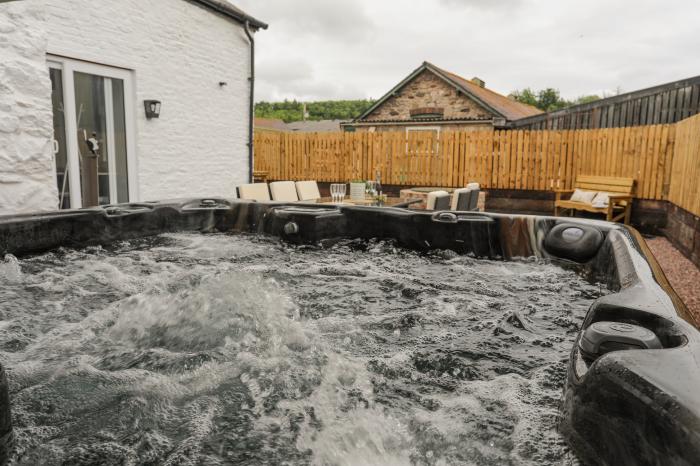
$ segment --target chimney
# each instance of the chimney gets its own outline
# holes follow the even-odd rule
[[[486,87],[485,86],[485,81],[477,77],[473,77],[471,80],[471,82],[477,85],[482,88]]]

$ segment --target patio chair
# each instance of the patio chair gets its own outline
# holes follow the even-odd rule
[[[470,210],[471,200],[473,196],[475,191],[470,188],[461,188],[455,190],[452,195],[450,210],[457,211],[466,211]],[[476,192],[476,196],[478,200],[478,192]]]
[[[254,183],[250,184],[246,184],[238,186],[238,192],[239,198],[245,200],[266,201],[270,201],[270,195],[267,183]]]
[[[320,192],[316,181],[297,181],[296,184],[296,189],[299,200],[306,201],[317,200],[321,198]]]
[[[427,201],[426,210],[445,210],[449,209],[450,205],[450,194],[446,191],[431,191],[427,197]]]
[[[278,181],[276,182],[271,182],[269,186],[272,198],[273,201],[291,202],[298,201],[299,199],[294,181]]]
[[[478,198],[479,200],[480,187],[479,183],[472,182],[467,184],[465,188],[460,188],[454,191],[450,208],[451,210],[462,211],[478,211]]]

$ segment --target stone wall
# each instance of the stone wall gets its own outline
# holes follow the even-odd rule
[[[448,84],[429,70],[424,70],[415,78],[366,117],[362,121],[383,120],[412,120],[409,113],[410,109],[429,107],[437,107],[444,108],[444,118],[461,118],[465,119],[486,118],[491,118],[495,116],[476,102]]]
[[[493,125],[490,121],[483,123],[475,123],[461,124],[436,122],[423,125],[417,125],[414,123],[404,123],[361,126],[355,126],[355,132],[365,132],[370,131],[377,132],[400,131],[406,131],[406,127],[415,128],[419,126],[434,127],[439,127],[441,131],[475,131],[492,130],[494,129]]]
[[[46,37],[44,25],[45,13],[41,2],[32,0],[0,3],[0,215],[25,212],[56,209],[58,202],[52,146],[52,130],[51,85],[46,65]]]

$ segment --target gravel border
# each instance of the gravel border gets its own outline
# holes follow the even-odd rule
[[[658,263],[674,289],[679,296],[685,303],[691,313],[695,316],[696,320],[700,322],[700,270],[668,241],[665,237],[655,237],[647,240],[646,241]]]

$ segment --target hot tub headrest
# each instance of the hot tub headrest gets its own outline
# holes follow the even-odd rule
[[[554,226],[547,234],[544,241],[544,247],[547,252],[557,257],[570,260],[577,262],[586,262],[595,256],[599,249],[604,239],[604,235],[599,229],[594,226],[575,223],[562,223]]]

